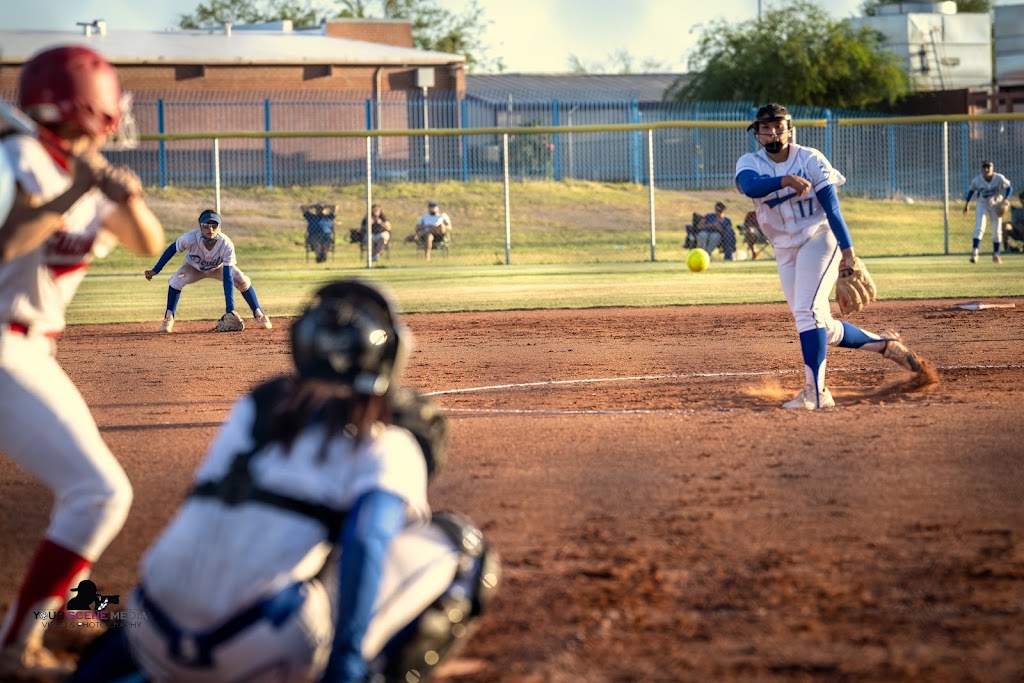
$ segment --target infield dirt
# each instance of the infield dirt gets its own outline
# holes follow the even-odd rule
[[[852,320],[869,330],[897,328],[908,345],[935,364],[942,383],[928,392],[909,391],[909,374],[875,354],[833,348],[829,353],[829,380],[838,408],[817,413],[778,409],[803,383],[799,348],[784,305],[719,306],[409,315],[419,345],[410,362],[407,383],[437,395],[452,417],[449,465],[432,487],[433,507],[463,511],[479,524],[504,560],[501,588],[480,629],[439,680],[463,683],[746,681],[1022,681],[1024,669],[1024,309],[952,310],[950,301],[877,302]],[[289,369],[288,320],[275,320],[275,329],[213,335],[210,322],[180,322],[171,336],[156,333],[158,323],[71,327],[60,343],[59,359],[91,405],[104,436],[134,482],[135,502],[128,524],[92,572],[103,593],[129,593],[140,554],[165,523],[188,487],[192,472],[233,401],[254,384]],[[0,570],[0,602],[8,605],[50,511],[50,495],[5,459],[0,459],[5,562]],[[50,637],[51,644],[74,652],[92,633]],[[212,380],[196,383],[197,362]]]

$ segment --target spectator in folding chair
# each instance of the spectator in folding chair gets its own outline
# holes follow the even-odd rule
[[[757,260],[761,254],[770,249],[771,245],[761,230],[758,223],[755,211],[749,211],[746,215],[741,229],[741,233],[751,253],[751,260]],[[758,253],[758,247],[762,249]]]
[[[379,204],[372,204],[370,216],[363,219],[359,233],[360,245],[365,245],[367,223],[371,222],[372,238],[372,261],[377,262],[380,254],[386,250],[390,242],[392,226]]]
[[[733,229],[731,219],[725,216],[726,205],[720,201],[715,204],[715,212],[706,214],[701,220],[697,235],[698,246],[710,255],[715,249],[721,247],[726,260],[733,260],[736,247],[736,235]]]
[[[312,204],[307,204],[300,207],[304,218],[307,222],[306,245],[308,251],[313,251],[317,264],[325,261],[328,253],[333,247],[335,239],[334,226],[335,218],[340,208],[336,205],[330,205],[323,202]]]
[[[439,205],[432,201],[427,204],[428,212],[420,217],[416,224],[415,233],[406,238],[406,242],[414,242],[424,249],[425,260],[430,261],[432,250],[437,247],[441,247],[447,250],[447,246],[450,240],[452,225],[450,218],[446,213],[440,211]]]
[[[1024,191],[1017,195],[1021,203],[1021,207],[1011,207],[1009,215],[1003,224],[1003,242],[1005,251],[1024,252]]]

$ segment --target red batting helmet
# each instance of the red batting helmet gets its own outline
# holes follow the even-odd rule
[[[49,126],[65,123],[75,123],[90,135],[96,137],[116,132],[122,116],[121,105],[122,93],[116,70],[106,59],[92,49],[82,46],[62,46],[46,50],[34,56],[22,69],[19,84],[19,107],[40,124]]]

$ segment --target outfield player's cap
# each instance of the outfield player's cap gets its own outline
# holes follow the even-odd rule
[[[439,206],[437,202],[431,201],[427,203],[427,206],[431,208]]]
[[[993,162],[989,160],[983,160],[981,164],[982,169],[983,168],[992,168],[993,166]]]
[[[212,210],[204,210],[201,214],[198,220],[200,225],[204,225],[208,223],[216,223],[218,226],[222,224],[222,220],[219,214]]]
[[[718,201],[715,205],[715,210],[724,210],[727,208],[724,202]]]

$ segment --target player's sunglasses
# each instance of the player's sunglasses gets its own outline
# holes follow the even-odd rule
[[[220,224],[215,222],[207,222],[202,224],[201,223],[202,227],[204,227],[212,229],[220,228]]]

